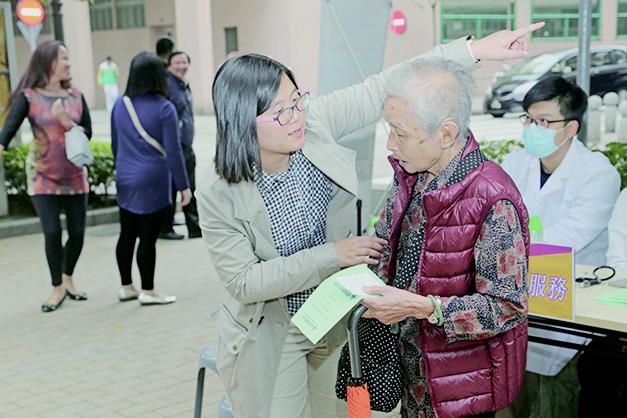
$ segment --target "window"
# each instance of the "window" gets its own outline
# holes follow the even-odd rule
[[[238,44],[237,27],[229,27],[224,29],[225,33],[225,37],[226,53],[227,55],[232,52],[238,52]]]
[[[113,21],[112,0],[92,0],[89,6],[90,12],[91,31],[109,30],[113,29]]]
[[[140,28],[145,26],[144,11],[144,0],[116,0],[116,5],[117,29]]]
[[[617,5],[618,9],[617,18],[617,37],[623,37],[627,38],[627,0],[619,0]]]
[[[545,27],[538,31],[536,31],[531,35],[535,39],[576,39],[578,34],[579,14],[579,0],[533,0],[532,7],[532,22],[545,21],[546,23]],[[599,39],[600,33],[600,0],[593,0],[592,25],[591,39]]]
[[[96,31],[118,29],[140,28],[145,26],[144,4],[144,0],[91,0],[89,5],[90,13],[91,30]]]
[[[610,51],[600,51],[592,53],[591,58],[591,68],[596,68],[612,64],[612,57]]]
[[[615,64],[622,65],[627,64],[627,52],[622,50],[614,50],[610,53],[612,53],[612,63]]]
[[[498,0],[489,2],[473,0],[442,0],[441,13],[441,38],[442,42],[447,42],[468,35],[475,35],[478,39],[497,31],[504,29],[514,29],[515,14],[514,11],[514,0]]]

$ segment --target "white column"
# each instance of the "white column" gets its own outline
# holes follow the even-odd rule
[[[89,106],[93,108],[95,99],[96,77],[94,65],[89,10],[89,3],[85,1],[65,0],[61,9],[63,16],[63,26],[65,43],[68,48],[70,56],[70,61],[72,65],[72,82],[75,87],[82,91]]]
[[[211,5],[208,0],[175,0],[176,24],[176,49],[184,51],[191,57],[191,64],[188,77],[193,94],[195,112],[201,114],[208,114],[213,112],[211,97],[211,85],[214,74]]]

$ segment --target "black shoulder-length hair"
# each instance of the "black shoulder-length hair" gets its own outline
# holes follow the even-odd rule
[[[287,75],[297,89],[298,87],[292,71],[277,61],[262,55],[248,54],[227,60],[219,69],[213,81],[212,95],[217,123],[216,151],[214,161],[217,174],[228,182],[234,184],[244,181],[253,181],[257,173],[261,171],[261,166],[256,127],[256,117],[266,111],[275,99],[283,74]]]
[[[137,54],[131,61],[127,85],[124,95],[131,97],[146,94],[154,94],[168,97],[167,76],[166,70],[162,62],[156,55],[146,51]]]

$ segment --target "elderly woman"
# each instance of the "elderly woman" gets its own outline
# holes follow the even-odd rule
[[[400,356],[403,369],[403,390],[401,412],[404,417],[427,417],[490,416],[513,401],[521,386],[524,377],[527,342],[527,286],[528,218],[521,197],[514,183],[498,165],[486,160],[468,127],[470,117],[473,81],[464,69],[456,63],[440,59],[419,60],[397,71],[387,84],[383,115],[391,128],[387,146],[393,155],[389,159],[395,173],[395,179],[376,227],[377,236],[387,241],[380,263],[373,269],[389,286],[365,287],[366,292],[383,296],[362,300],[369,309],[364,316],[377,319],[386,324],[400,323]]]
[[[335,398],[334,383],[340,346],[345,340],[345,324],[336,326],[318,344],[313,344],[289,321],[317,285],[341,268],[362,263],[376,264],[385,241],[380,238],[351,236],[357,189],[354,154],[336,143],[338,139],[378,120],[381,114],[389,71],[371,77],[361,84],[312,100],[308,108],[309,93],[298,86],[294,74],[284,65],[267,57],[251,54],[227,60],[217,73],[213,85],[213,98],[217,123],[217,136],[215,161],[216,175],[203,179],[197,191],[201,229],[218,276],[224,286],[223,303],[216,315],[219,339],[216,359],[220,376],[237,417],[301,418],[307,415],[328,418],[346,416],[346,405]],[[475,42],[462,39],[434,49],[430,54],[456,59],[469,71],[476,67],[476,59],[499,59],[526,55],[524,37],[540,24],[514,31],[502,31]]]

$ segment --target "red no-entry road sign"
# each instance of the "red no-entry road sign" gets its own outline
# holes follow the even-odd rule
[[[44,9],[40,1],[34,0],[20,0],[16,7],[16,12],[19,19],[21,21],[28,26],[35,26],[40,24],[43,22],[45,15]]]
[[[398,10],[394,10],[390,17],[390,29],[395,33],[399,35],[403,34],[407,27],[407,19],[405,15],[402,11]]]

